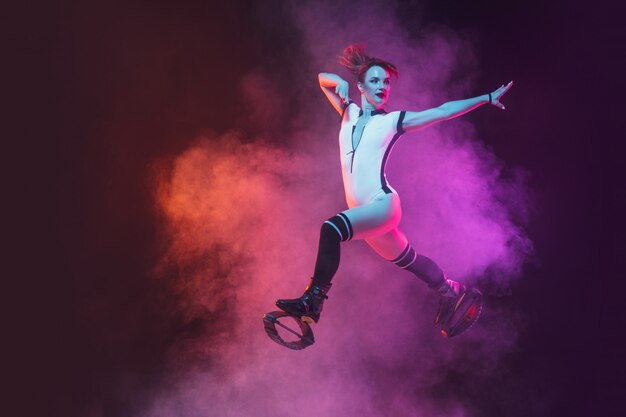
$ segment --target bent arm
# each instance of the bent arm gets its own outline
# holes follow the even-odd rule
[[[411,112],[407,111],[403,123],[403,128],[407,131],[415,131],[429,126],[442,121],[455,118],[471,111],[485,104],[489,103],[489,95],[485,94],[477,97],[461,100],[453,101],[445,103],[438,107],[419,112]]]
[[[349,88],[348,83],[336,74],[328,73],[320,73],[318,76],[320,87],[332,105],[339,114],[343,113],[344,104],[348,104],[349,100],[348,92]]]

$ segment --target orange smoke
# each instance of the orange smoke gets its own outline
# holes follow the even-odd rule
[[[220,138],[203,137],[195,145],[171,161],[159,164],[157,171],[156,203],[164,215],[168,240],[166,255],[158,268],[158,274],[172,280],[173,292],[180,296],[187,319],[214,312],[235,299],[241,311],[241,300],[246,297],[246,282],[256,282],[255,291],[259,291],[259,282],[264,289],[273,281],[276,285],[284,273],[281,255],[300,250],[312,251],[312,247],[300,249],[299,243],[284,226],[297,218],[299,209],[295,196],[296,184],[302,181],[306,165],[304,158],[265,144],[242,142],[237,135],[230,134]],[[268,309],[276,295],[274,290],[263,302]],[[257,305],[258,311],[262,311],[264,307]]]

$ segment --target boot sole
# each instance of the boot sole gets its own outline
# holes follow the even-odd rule
[[[301,350],[313,344],[315,340],[312,330],[308,323],[303,322],[299,318],[282,311],[273,311],[265,314],[263,317],[264,328],[269,338],[278,344],[293,350]],[[299,340],[290,341],[282,338],[276,326],[282,327],[297,336]],[[288,318],[294,320],[298,326],[298,331],[280,322],[281,318]]]

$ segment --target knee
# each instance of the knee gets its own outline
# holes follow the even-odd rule
[[[324,222],[321,227],[320,234],[320,238],[324,240],[328,240],[340,242],[344,240],[344,236],[340,232],[335,226],[327,222]]]
[[[351,239],[353,234],[352,229],[350,222],[345,214],[341,213],[332,217],[323,223],[321,227],[321,235],[327,237],[335,237],[342,241],[346,241]]]

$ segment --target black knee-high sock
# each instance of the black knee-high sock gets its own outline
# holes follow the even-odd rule
[[[441,286],[445,280],[445,277],[440,267],[433,261],[427,257],[416,253],[410,244],[407,244],[407,246],[400,256],[390,261],[398,266],[411,272],[417,276],[420,279],[427,283],[430,288],[437,288]]]
[[[352,227],[348,218],[342,213],[339,214],[327,220],[321,227],[319,245],[313,278],[313,285],[325,286],[330,283],[338,268],[340,260],[340,242],[352,239]]]

